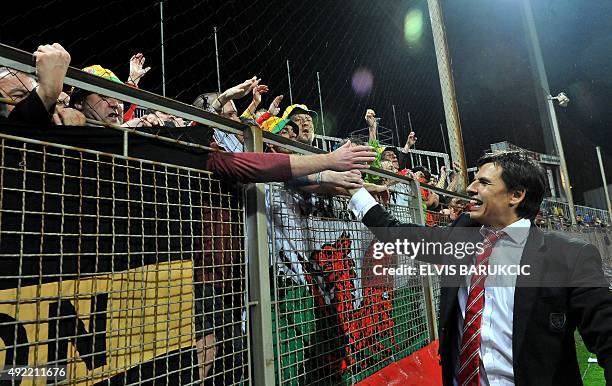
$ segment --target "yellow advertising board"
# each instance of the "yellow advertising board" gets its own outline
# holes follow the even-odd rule
[[[48,363],[58,361],[67,367],[67,377],[70,384],[92,384],[126,371],[134,366],[183,348],[193,347],[195,343],[193,303],[193,265],[191,261],[175,261],[146,266],[106,275],[90,276],[74,280],[60,280],[55,282],[0,291],[0,310],[2,337],[0,341],[0,361],[5,370],[14,364],[31,367],[44,367]],[[22,385],[33,384],[33,380],[24,379]]]

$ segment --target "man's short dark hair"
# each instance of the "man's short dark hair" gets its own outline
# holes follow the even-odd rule
[[[70,107],[74,108],[76,104],[82,104],[86,97],[94,93],[92,92],[87,90],[76,88],[75,88],[71,91],[70,95],[70,99],[69,106]]]
[[[399,152],[397,148],[392,146],[387,146],[389,147],[384,148],[383,153],[388,151],[394,153],[399,159]]]
[[[284,129],[288,127],[290,127],[293,131],[293,132],[297,134],[298,129],[299,130],[297,126],[293,121],[289,120],[285,125],[283,128]]]
[[[491,163],[502,168],[501,177],[505,184],[508,191],[512,191],[520,189],[525,189],[525,196],[523,200],[516,209],[517,215],[522,218],[535,219],[543,199],[546,187],[546,175],[544,170],[540,164],[523,152],[517,151],[499,151],[485,154],[477,161],[478,168],[487,163]]]

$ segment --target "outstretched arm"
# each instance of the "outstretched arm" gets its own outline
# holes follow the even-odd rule
[[[368,163],[374,159],[374,153],[370,151],[369,146],[352,146],[348,143],[331,153],[312,155],[290,155],[278,153],[257,153],[253,152],[237,153],[218,151],[209,153],[206,165],[207,169],[226,179],[247,183],[252,182],[285,182],[295,178],[317,173],[326,170],[345,171],[368,168]]]
[[[377,123],[374,110],[368,108],[365,115],[365,119],[368,126],[369,136],[369,141],[372,141],[377,139]]]
[[[403,223],[398,220],[383,208],[365,188],[358,189],[347,189],[352,196],[349,204],[349,208],[355,215],[359,219],[369,228],[379,241],[387,243],[395,243],[399,240],[401,243],[405,240],[416,242],[421,242],[424,240],[430,242],[443,242],[448,239],[450,232],[450,228],[444,227],[428,227],[414,223]],[[434,263],[440,263],[445,261],[443,256],[422,255],[418,257],[421,260]]]
[[[242,116],[250,117],[254,116],[257,109],[261,102],[262,98],[262,94],[268,92],[268,86],[264,85],[258,85],[252,89],[253,98],[247,109],[243,112]]]
[[[369,163],[373,162],[376,155],[369,146],[353,146],[349,141],[331,153],[312,155],[290,155],[291,170],[292,176],[297,177],[317,173],[324,170],[345,171],[356,169],[365,169],[369,168]]]
[[[258,79],[256,76],[226,90],[213,100],[210,106],[217,112],[221,111],[224,105],[231,100],[239,99],[243,97],[249,93],[258,86],[261,79]]]
[[[417,140],[417,138],[415,134],[415,132],[410,132],[405,145],[402,149],[403,154],[404,153],[408,153],[409,149],[413,147],[415,144]]]

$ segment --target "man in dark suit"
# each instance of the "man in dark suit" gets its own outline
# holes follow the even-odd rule
[[[474,199],[472,208],[447,228],[429,228],[399,222],[389,214],[363,189],[350,191],[353,195],[349,206],[383,243],[399,240],[473,241],[475,232],[483,243],[477,254],[459,261],[454,256],[416,257],[429,262],[489,268],[501,261],[530,269],[524,274],[510,277],[510,285],[489,284],[494,277],[486,273],[442,276],[439,317],[440,360],[444,385],[582,385],[575,349],[574,332],[577,327],[588,349],[596,354],[600,365],[604,368],[607,385],[612,385],[612,297],[604,277],[600,255],[594,246],[560,233],[545,233],[532,224],[545,192],[545,173],[537,162],[518,152],[502,152],[484,155],[478,162],[479,170],[467,191]]]

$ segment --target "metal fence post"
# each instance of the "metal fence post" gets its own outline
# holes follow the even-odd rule
[[[612,219],[612,202],[611,202],[608,190],[606,176],[601,154],[601,146],[596,146],[596,151],[601,174],[604,192],[604,197],[606,201],[606,207],[608,210],[608,215],[609,215],[607,223],[609,223]]]
[[[422,278],[423,291],[426,311],[427,322],[428,332],[429,330],[430,341],[438,340],[437,316],[434,297],[433,290],[432,280],[431,276],[428,275]]]
[[[450,55],[447,43],[446,34],[442,12],[439,0],[427,0],[437,61],[439,75],[447,127],[450,151],[453,160],[459,164],[462,176],[459,185],[460,190],[465,190],[468,184],[466,166],[465,154],[458,108],[453,77],[452,72]]]
[[[426,314],[427,324],[430,340],[433,341],[438,339],[437,318],[431,276],[421,277]],[[417,180],[413,180],[413,185],[416,193],[415,197],[416,207],[418,208],[417,219],[417,223],[424,225],[426,224],[426,216],[421,201],[420,188],[420,184]]]
[[[274,362],[272,328],[268,241],[267,234],[267,224],[265,206],[265,191],[264,184],[258,183],[249,186],[246,190],[246,227],[249,274],[248,278],[250,294],[250,318],[251,362],[253,385],[271,385],[275,384],[274,371]],[[250,130],[245,132],[245,150],[250,151],[263,152],[263,142],[261,130],[250,126]]]

